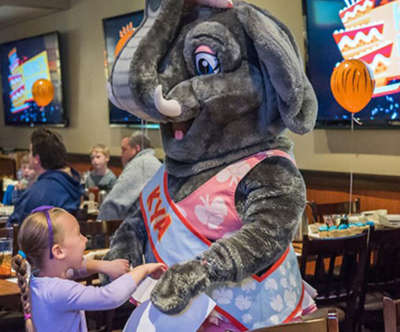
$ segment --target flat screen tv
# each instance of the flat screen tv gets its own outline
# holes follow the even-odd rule
[[[63,105],[62,80],[59,40],[59,35],[56,31],[46,34],[9,42],[0,45],[0,69],[2,84],[2,88],[5,124],[16,126],[28,126],[43,125],[64,126],[68,126],[68,119]],[[38,79],[43,79],[50,80],[54,88],[54,97],[48,105],[43,107],[38,106],[34,100],[32,94],[32,86]]]
[[[348,128],[351,124],[351,113],[347,112],[335,101],[330,88],[330,77],[335,66],[345,59],[355,58],[363,60],[372,72],[376,83],[373,97],[367,106],[354,116],[363,124],[355,128],[393,128],[400,127],[400,0],[303,0],[307,34],[306,42],[307,56],[307,72],[318,98],[319,107],[317,123],[317,128]]]
[[[105,42],[105,68],[106,78],[108,79],[111,72],[115,56],[116,48],[118,48],[125,36],[125,38],[137,28],[143,20],[144,15],[143,10],[139,11],[117,16],[103,19],[103,26]],[[143,122],[142,120],[126,111],[120,109],[108,101],[109,109],[109,123],[112,125],[119,125],[135,127],[159,128],[158,124]]]

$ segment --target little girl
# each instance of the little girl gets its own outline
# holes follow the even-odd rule
[[[119,259],[111,261],[84,260],[83,255],[87,240],[80,232],[79,224],[73,216],[61,208],[41,207],[34,210],[24,221],[19,231],[18,240],[20,251],[13,258],[12,264],[17,274],[18,284],[21,290],[21,298],[25,319],[26,331],[31,332],[59,331],[82,332],[87,331],[85,316],[83,310],[107,310],[115,308],[123,304],[130,296],[140,282],[148,275],[154,278],[158,279],[166,268],[163,264],[146,264],[138,266],[129,272],[129,264],[127,260]],[[70,279],[84,277],[97,272],[103,273],[116,280],[107,285],[102,287],[85,286]],[[28,266],[27,261],[31,268],[31,275],[28,281]]]

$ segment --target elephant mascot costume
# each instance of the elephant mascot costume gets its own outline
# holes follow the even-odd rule
[[[314,305],[301,278],[291,243],[305,207],[305,184],[292,156],[292,144],[285,134],[286,128],[301,135],[313,129],[316,117],[317,103],[312,87],[306,77],[299,52],[288,28],[266,11],[241,1],[233,1],[233,7],[224,9],[186,3],[182,0],[147,0],[143,23],[127,41],[116,57],[108,87],[110,100],[117,106],[145,120],[159,122],[166,156],[165,164],[145,187],[140,198],[135,204],[136,212],[126,219],[116,232],[106,259],[128,258],[133,266],[152,261],[164,262],[169,267],[151,292],[151,301],[161,312],[171,315],[183,311],[197,294],[205,293],[218,304],[201,326],[200,331],[243,331],[290,321],[302,315]]]

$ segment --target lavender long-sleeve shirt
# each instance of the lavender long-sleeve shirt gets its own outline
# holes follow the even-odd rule
[[[107,310],[115,308],[123,304],[130,297],[137,285],[130,274],[125,274],[104,287],[85,286],[72,280],[58,278],[42,277],[32,277],[30,283],[33,322],[34,322],[37,332],[87,332],[87,328],[84,310]]]

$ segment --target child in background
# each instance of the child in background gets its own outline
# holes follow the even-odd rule
[[[35,171],[31,167],[29,161],[29,155],[24,155],[21,160],[21,167],[19,171],[17,173],[18,182],[14,187],[14,189],[12,193],[12,204],[13,204],[17,201],[24,191],[30,187],[36,179],[36,175]]]
[[[61,208],[45,207],[36,208],[24,221],[18,235],[18,242],[20,250],[17,255],[13,257],[12,264],[17,274],[18,284],[21,290],[21,300],[24,312],[26,331],[33,332],[41,332],[52,331],[87,332],[84,310],[107,310],[115,308],[127,301],[138,284],[148,275],[154,278],[158,279],[165,270],[165,265],[157,263],[140,265],[129,272],[129,264],[127,260],[119,259],[111,261],[84,260],[83,255],[87,240],[80,232],[79,224],[73,216]],[[96,272],[104,273],[114,280],[108,285],[101,287],[86,286],[69,279],[74,278],[81,278]],[[28,281],[29,270],[28,261],[32,272]]]
[[[30,166],[29,159],[29,155],[24,155],[21,160],[21,168],[17,172],[17,181],[10,181],[10,184],[8,184],[4,193],[3,194],[2,204],[7,205],[14,205],[25,191],[27,189],[31,186],[36,179],[36,174],[34,170]]]
[[[110,154],[109,150],[104,144],[98,144],[91,148],[90,154],[91,162],[93,169],[89,174],[86,179],[85,184],[85,188],[97,187],[100,190],[110,191],[116,182],[117,179],[113,172],[108,168],[108,163],[110,158]]]

